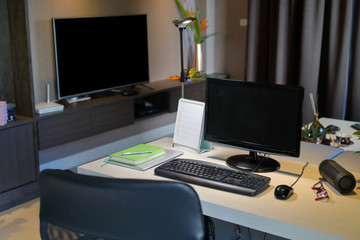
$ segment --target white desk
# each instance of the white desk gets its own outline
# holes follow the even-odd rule
[[[326,118],[324,117],[319,119],[320,123],[325,127],[332,124],[333,125],[340,127],[340,132],[351,135],[357,130],[351,127],[351,126],[355,124],[356,122],[344,120],[337,120],[339,119]],[[351,139],[354,143],[354,144],[347,146],[340,146],[346,151],[360,151],[360,140],[358,140],[356,136],[352,135]]]
[[[359,239],[360,233],[360,194],[359,185],[355,188],[354,193],[346,196],[341,195],[327,183],[325,184],[330,196],[330,200],[315,201],[316,195],[310,187],[317,182],[321,176],[318,171],[318,164],[324,159],[324,155],[331,153],[334,149],[327,146],[304,143],[300,159],[290,158],[276,158],[281,164],[280,171],[262,174],[271,177],[270,187],[255,197],[250,197],[193,185],[200,198],[204,215],[276,235],[291,239]],[[134,170],[110,164],[100,168],[103,158],[78,167],[78,172],[85,174],[110,177],[161,180],[166,179],[154,175],[154,170],[150,169],[144,172]],[[241,150],[213,145],[213,150],[200,155],[193,153],[186,152],[180,157],[198,159],[225,165],[224,160],[217,160],[208,156],[224,158],[242,152]],[[291,185],[296,179],[306,161],[310,162],[302,177],[294,187],[295,192],[293,196],[287,200],[277,200],[274,196],[274,189],[277,185],[284,184]],[[343,157],[339,155],[336,159],[346,158],[344,162],[352,162],[347,159],[354,157],[354,161],[346,166],[354,169],[346,169],[353,173],[356,179],[360,179],[360,155],[356,156],[351,155]],[[172,149],[172,138],[165,138],[149,143],[159,146]],[[313,152],[312,154],[303,154],[304,151]]]

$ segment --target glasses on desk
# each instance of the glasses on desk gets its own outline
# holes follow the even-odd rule
[[[318,181],[320,182],[315,183],[312,188],[314,190],[316,190],[317,198],[315,198],[316,201],[324,199],[329,199],[328,193],[327,192],[322,183],[322,181]]]

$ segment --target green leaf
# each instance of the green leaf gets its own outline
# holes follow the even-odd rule
[[[184,19],[185,18],[189,17],[189,16],[186,10],[182,4],[180,0],[176,0],[176,2],[178,6],[178,9],[179,7],[181,13]]]
[[[220,32],[215,32],[217,33],[213,33],[202,37],[201,44],[203,42],[208,38],[214,36],[218,34],[220,34]]]
[[[196,20],[197,19],[194,23],[194,25],[196,36],[196,42],[198,43],[202,43],[200,31],[199,21],[199,17],[200,11],[197,11],[195,15]]]

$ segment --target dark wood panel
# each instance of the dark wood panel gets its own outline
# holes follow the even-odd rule
[[[16,102],[16,112],[22,115],[34,117],[35,116],[33,92],[32,67],[30,48],[30,40],[27,13],[27,0],[7,0],[8,8],[9,25],[10,35],[11,58],[12,62],[12,70]]]
[[[128,101],[123,101],[106,105],[105,106],[97,107],[91,110],[91,124],[92,134],[96,134],[111,130],[129,125],[134,123],[134,104],[132,100],[126,100]]]
[[[192,84],[190,85],[186,85],[184,91],[184,97],[188,99],[199,101],[205,101],[205,90],[206,82],[202,80],[197,83]]]
[[[33,199],[39,196],[38,184],[37,181],[18,187],[18,188],[7,191],[0,194],[0,211],[2,211],[15,206],[19,204],[21,204]]]
[[[39,149],[44,149],[55,146],[67,143],[76,140],[87,137],[91,135],[90,110],[80,110],[78,111],[72,111],[71,114],[58,114],[51,118],[39,119],[37,124],[38,130],[38,137]]]
[[[12,76],[11,54],[10,43],[9,26],[7,8],[7,0],[0,0],[0,53],[1,51],[0,58],[0,99],[9,102],[15,102],[15,97],[14,86]]]
[[[191,84],[185,84],[184,89],[184,98],[190,99],[193,100],[205,102],[205,92],[206,82],[204,81],[198,81],[200,82],[195,82]],[[170,112],[172,112],[177,111],[178,103],[178,102],[181,97],[181,88],[175,88],[170,90]]]
[[[34,120],[30,118],[35,116],[34,106],[33,89],[32,72],[28,22],[27,5],[27,0],[0,0],[0,89],[0,99],[15,103],[16,105],[16,112],[19,120],[13,123],[9,123],[0,128],[0,211],[36,197],[38,165],[37,143]]]
[[[36,180],[37,171],[36,168],[36,157],[34,143],[33,127],[31,123],[11,128],[0,131],[0,150],[1,154],[0,169],[0,192],[3,192],[31,182]]]
[[[170,92],[170,104],[169,111],[171,112],[175,112],[176,110],[177,112],[178,102],[181,97],[181,89],[177,88],[178,89],[172,89]]]

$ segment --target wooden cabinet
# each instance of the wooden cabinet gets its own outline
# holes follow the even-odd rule
[[[17,121],[0,127],[0,211],[31,199],[37,197],[37,183],[36,183],[38,167],[37,150],[37,142],[34,134],[35,130],[34,118],[35,116],[33,94],[32,70],[30,49],[28,21],[27,16],[27,0],[0,0],[0,100],[16,104]]]
[[[43,117],[39,117],[37,123],[39,148],[40,150],[56,146],[104,132],[125,126],[134,123],[134,114],[133,101],[119,101],[115,102],[111,101],[109,103],[87,105],[68,107],[68,110],[61,113],[51,114]]]
[[[62,112],[39,116],[37,119],[39,150],[42,150],[60,145],[115,129],[132,124],[137,120],[142,118],[151,116],[153,114],[159,114],[165,112],[173,112],[177,110],[178,101],[181,96],[181,86],[179,82],[174,82],[167,80],[148,83],[147,87],[141,86],[141,94],[135,96],[127,97],[117,94],[110,96],[92,99],[86,102],[82,102],[65,106],[64,111]],[[204,101],[205,97],[205,81],[191,83],[187,83],[185,87],[185,97],[189,99]],[[155,107],[147,112],[141,108],[142,102],[150,103]]]
[[[38,174],[38,165],[36,144],[34,139],[34,127],[33,118],[15,123],[10,123],[5,126],[0,128],[0,211],[1,211],[34,198],[38,196],[37,178]]]
[[[34,140],[33,125],[32,123],[25,124],[0,130],[0,151],[1,155],[0,168],[0,193],[10,190],[28,183],[36,181],[37,170],[36,165],[36,157]]]

